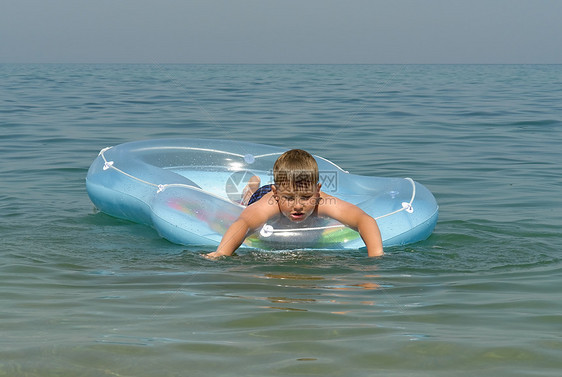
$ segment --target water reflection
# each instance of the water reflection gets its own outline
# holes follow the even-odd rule
[[[237,295],[234,297],[262,301],[268,301],[270,305],[260,305],[259,308],[287,311],[323,311],[335,314],[347,314],[352,311],[328,310],[335,305],[349,305],[354,303],[363,306],[376,306],[376,301],[369,296],[363,297],[367,291],[378,291],[382,286],[376,281],[381,277],[373,274],[366,274],[359,276],[357,274],[332,276],[323,276],[315,274],[307,274],[291,272],[267,272],[260,275],[252,275],[252,278],[257,279],[258,284],[263,288],[262,292],[272,292],[271,288],[262,287],[264,285],[275,288],[281,295],[260,296]],[[262,284],[261,280],[266,280]]]

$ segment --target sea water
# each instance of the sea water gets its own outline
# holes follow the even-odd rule
[[[3,64],[0,73],[0,376],[522,376],[559,376],[562,365],[562,151],[562,65],[35,65]],[[95,210],[84,189],[87,168],[102,148],[130,141],[165,137],[211,138],[247,141],[309,150],[356,174],[389,177],[411,177],[431,189],[440,205],[440,217],[434,233],[428,240],[407,246],[387,248],[383,258],[367,258],[364,251],[290,251],[282,252],[240,251],[236,257],[211,262],[200,255],[209,251],[169,243],[148,227],[110,217]]]

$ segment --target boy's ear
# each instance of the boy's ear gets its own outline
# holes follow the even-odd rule
[[[319,182],[317,185],[317,189],[319,193],[320,190],[322,185],[323,184]]]
[[[271,186],[271,191],[273,195],[273,197],[278,203],[278,199],[279,200],[277,187],[273,184]]]

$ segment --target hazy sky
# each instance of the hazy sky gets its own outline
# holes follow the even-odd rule
[[[562,0],[265,0],[0,0],[0,62],[134,62],[143,63],[562,63]]]

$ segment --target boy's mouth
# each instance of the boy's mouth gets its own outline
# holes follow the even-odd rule
[[[291,213],[291,220],[296,221],[300,221],[304,220],[305,216],[305,214],[301,212],[293,212],[295,213]]]

